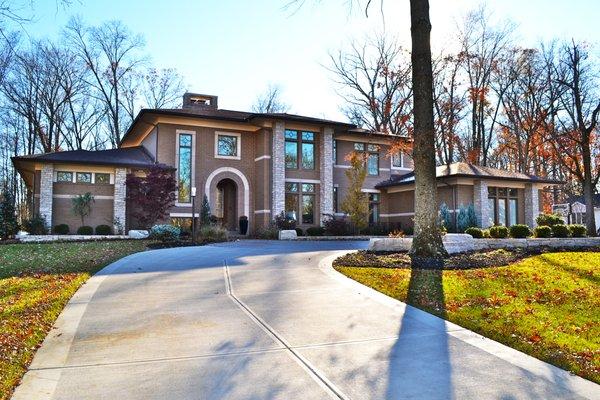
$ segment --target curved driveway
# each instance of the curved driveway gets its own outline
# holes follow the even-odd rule
[[[365,242],[303,242],[245,241],[216,245],[152,251],[135,254],[114,263],[89,280],[70,301],[37,354],[14,399],[351,399],[567,399],[600,398],[598,386],[389,298],[342,277],[330,268],[330,260],[343,251],[366,247]]]

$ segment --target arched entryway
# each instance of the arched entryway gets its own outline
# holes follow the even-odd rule
[[[212,213],[217,216],[217,209],[224,211],[222,216],[225,217],[227,206],[231,207],[231,201],[233,201],[234,207],[233,212],[227,212],[226,219],[227,229],[234,231],[239,231],[239,217],[246,216],[249,222],[249,233],[252,226],[251,223],[250,207],[251,201],[249,181],[245,175],[238,169],[231,167],[220,167],[211,172],[207,178],[205,184],[205,193],[208,198]],[[223,207],[217,204],[222,193],[222,201]]]
[[[233,231],[238,229],[238,220],[237,209],[238,193],[237,184],[232,179],[226,178],[221,180],[217,184],[217,188],[215,210],[215,215],[221,219],[222,223],[228,230]]]

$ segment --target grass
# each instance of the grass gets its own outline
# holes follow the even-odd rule
[[[336,265],[338,271],[355,280],[397,299],[414,305],[466,328],[600,384],[600,252],[561,252],[536,255],[507,266],[465,270],[417,271],[401,268],[364,267]],[[414,296],[415,281],[428,291],[429,302]]]
[[[63,308],[75,292],[91,275],[112,262],[129,254],[145,250],[149,241],[115,241],[39,244],[13,244],[0,246],[0,400],[8,399],[32,360],[34,354]]]

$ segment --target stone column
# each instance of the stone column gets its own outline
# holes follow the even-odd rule
[[[486,181],[480,180],[474,182],[474,207],[478,222],[479,226],[483,228],[486,228],[490,226],[489,220],[490,222],[491,214],[492,210],[489,209],[488,194],[488,186]]]
[[[284,135],[285,129],[285,124],[281,121],[275,121],[273,128],[272,151],[272,190],[271,217],[273,219],[285,209],[285,139]]]
[[[333,155],[333,130],[330,126],[323,129],[319,155],[320,159],[320,203],[321,222],[322,222],[325,214],[333,215]]]
[[[524,223],[533,229],[536,225],[536,217],[540,214],[539,205],[539,195],[538,188],[533,184],[529,183],[525,185],[524,194]]]
[[[45,218],[47,227],[50,231],[53,224],[53,192],[54,170],[53,164],[44,164],[41,171],[39,207],[39,215]]]
[[[113,216],[113,228],[115,234],[125,234],[126,218],[126,186],[125,184],[127,172],[127,168],[116,168],[114,178]]]

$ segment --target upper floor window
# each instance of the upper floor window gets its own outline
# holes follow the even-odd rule
[[[92,183],[92,173],[84,172],[77,172],[76,175],[76,182],[79,183]]]
[[[301,132],[293,130],[285,130],[285,158],[286,168],[291,169],[306,169],[308,170],[315,169],[315,133],[306,131]]]
[[[215,140],[215,146],[216,150],[215,157],[219,158],[236,159],[241,159],[241,148],[240,144],[241,140],[241,135],[238,133],[221,133],[217,132]]]
[[[367,174],[371,176],[379,176],[379,145],[374,144],[358,143],[354,143],[354,150],[357,152],[364,153],[366,156],[367,170]]]
[[[397,152],[393,154],[392,155],[392,167],[395,168],[402,168],[403,166],[403,159],[402,154],[401,152]]]
[[[72,172],[62,171],[58,171],[57,174],[57,182],[73,182],[73,174]]]
[[[193,135],[188,133],[180,133],[178,137],[178,194],[178,201],[181,203],[187,203],[191,202],[192,172],[192,153]]]
[[[337,162],[337,140],[333,139],[332,149],[333,163],[336,164]]]

